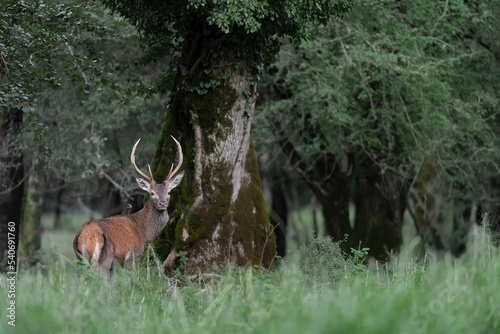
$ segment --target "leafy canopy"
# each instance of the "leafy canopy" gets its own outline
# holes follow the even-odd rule
[[[355,164],[361,165],[367,161],[375,163],[382,170],[391,169],[412,179],[425,156],[433,156],[440,170],[454,181],[471,183],[478,168],[490,168],[494,171],[498,170],[498,104],[500,83],[498,73],[498,29],[500,21],[492,15],[499,6],[493,1],[449,2],[430,2],[425,6],[412,2],[403,3],[393,0],[382,3],[364,1],[352,11],[345,22],[331,22],[329,26],[318,27],[313,39],[298,46],[285,46],[273,68],[278,74],[267,81],[276,95],[264,106],[259,122],[269,128],[271,133],[284,135],[309,164],[329,153],[339,158],[347,154],[355,154]]]
[[[289,36],[297,41],[308,39],[310,28],[320,23],[326,23],[332,16],[341,17],[352,8],[353,0],[296,0],[268,1],[256,0],[182,0],[172,1],[154,0],[148,1],[126,0],[102,0],[106,5],[124,16],[138,29],[143,38],[143,46],[153,60],[167,50],[178,55],[196,32],[201,30],[213,54],[235,59],[244,59],[255,65],[259,64],[263,58],[272,58],[279,50],[282,37]]]
[[[27,1],[9,0],[0,2],[0,110],[22,109],[25,114],[23,123],[24,131],[20,136],[16,149],[21,147],[26,158],[37,151],[44,155],[40,162],[45,165],[36,172],[44,174],[49,189],[51,185],[59,187],[62,179],[66,184],[77,183],[83,187],[103,177],[111,178],[130,194],[135,187],[129,180],[131,176],[130,161],[119,152],[130,152],[134,138],[142,137],[140,158],[145,159],[154,153],[147,148],[152,146],[161,127],[157,120],[163,116],[160,98],[147,100],[132,93],[140,80],[148,81],[156,69],[137,66],[137,55],[141,54],[136,30],[117,15],[109,15],[102,5],[95,3],[53,0],[39,0]],[[127,133],[129,137],[123,138],[119,133]]]
[[[39,152],[50,156],[52,151],[47,142],[47,129],[40,114],[35,110],[44,89],[63,87],[63,73],[82,91],[89,92],[90,87],[103,77],[99,61],[100,54],[90,47],[91,42],[109,34],[108,29],[100,24],[91,10],[91,5],[85,2],[81,4],[75,3],[69,4],[56,1],[44,1],[40,0],[26,1],[7,0],[0,2],[0,110],[10,110],[19,109],[28,114],[24,118],[25,129],[33,135],[33,141],[37,143]]]
[[[91,51],[86,48],[90,36],[101,36],[106,33],[106,29],[96,24],[92,18],[87,4],[68,4],[39,1],[19,1],[9,0],[0,2],[0,107],[15,108],[20,108],[26,111],[32,111],[37,99],[41,86],[61,86],[60,71],[62,67],[79,86],[82,90],[87,89],[89,84],[99,73],[97,60],[99,55],[91,52],[76,52],[75,48],[82,50]]]

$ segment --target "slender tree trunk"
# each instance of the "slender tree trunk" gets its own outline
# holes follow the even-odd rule
[[[276,250],[275,237],[268,216],[262,193],[257,161],[250,131],[256,96],[255,87],[250,84],[244,63],[238,71],[233,68],[234,61],[219,58],[213,59],[209,70],[199,65],[203,62],[207,63],[207,52],[196,35],[192,40],[192,44],[183,55],[163,130],[158,141],[158,148],[152,163],[154,180],[163,181],[176,157],[176,147],[169,135],[175,136],[182,144],[184,155],[182,169],[187,172],[180,186],[173,191],[169,207],[171,222],[166,229],[165,241],[157,241],[157,250],[160,255],[168,253],[164,266],[169,269],[177,267],[177,255],[180,250],[187,251],[189,260],[185,269],[189,272],[218,269],[221,263],[233,263],[239,265],[260,265],[272,269]],[[189,87],[206,87],[205,91],[198,91]],[[201,82],[212,83],[205,86]]]
[[[19,109],[10,109],[1,107],[0,110],[0,271],[14,271],[16,270],[5,266],[6,260],[5,255],[9,249],[9,241],[13,239],[15,247],[15,262],[17,265],[17,249],[19,241],[19,232],[22,212],[24,171],[23,170],[23,157],[19,142],[19,138],[23,117],[23,112]]]
[[[340,244],[341,249],[346,253],[350,253],[351,248],[355,248],[357,244],[355,234],[351,226],[349,216],[350,190],[350,177],[345,176],[340,173],[336,173],[329,182],[323,183],[322,191],[319,191],[317,187],[313,186],[311,187],[315,193],[321,204],[324,218],[324,222],[326,230],[331,237],[336,241],[345,241]]]
[[[56,198],[56,202],[54,212],[54,218],[53,229],[57,231],[58,230],[60,230],[61,226],[61,221],[62,203],[62,199],[64,191],[64,188],[62,188],[57,191]]]
[[[266,164],[269,165],[267,172],[263,175],[261,172],[262,182],[262,188],[265,201],[269,211],[269,220],[273,227],[273,229],[276,239],[277,251],[277,255],[282,258],[286,255],[286,232],[288,220],[288,206],[285,194],[284,185],[285,181],[283,179],[284,175],[282,171],[282,166],[275,162],[274,163],[270,161],[269,152],[259,156],[259,163],[261,166]]]
[[[418,233],[422,238],[421,253],[424,254],[424,245],[430,247],[435,251],[448,252],[458,257],[466,250],[468,234],[474,223],[482,219],[481,205],[491,208],[488,203],[491,197],[484,194],[476,194],[474,198],[464,195],[469,189],[468,185],[457,182],[453,182],[453,190],[463,195],[462,199],[457,195],[450,196],[449,192],[451,188],[450,181],[443,180],[432,155],[425,155],[416,180],[416,190],[413,194],[414,211],[413,216]],[[489,199],[481,203],[482,198]]]
[[[321,233],[319,233],[320,227],[318,221],[318,201],[316,197],[317,196],[312,196],[310,203],[310,204],[312,211],[312,220],[313,230],[315,234],[315,236],[317,236]]]
[[[43,182],[37,167],[38,159],[34,157],[33,162],[33,170],[29,175],[25,193],[25,202],[23,216],[23,226],[21,235],[23,255],[27,258],[29,265],[35,265],[38,259],[36,255],[41,247],[41,236],[42,232],[41,221],[41,217],[43,205]]]
[[[270,216],[271,220],[271,224],[273,225],[274,231],[276,237],[277,249],[277,255],[283,258],[286,254],[286,239],[285,230],[287,226],[288,216],[288,206],[286,201],[286,197],[284,192],[283,187],[280,183],[276,182],[271,188],[272,204],[271,206],[274,214]]]

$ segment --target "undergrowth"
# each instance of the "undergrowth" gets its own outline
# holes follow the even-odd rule
[[[500,333],[500,254],[484,230],[474,230],[464,256],[456,260],[447,255],[437,260],[430,256],[420,262],[403,252],[389,263],[364,265],[365,250],[361,250],[353,257],[343,257],[336,243],[327,238],[318,238],[295,254],[289,254],[274,273],[257,267],[243,268],[222,265],[220,272],[187,277],[178,272],[168,278],[162,272],[160,260],[152,256],[152,260],[128,272],[118,268],[112,275],[103,277],[86,268],[78,268],[73,261],[59,254],[53,261],[31,269],[24,269],[18,274],[16,288],[16,327],[10,326],[6,317],[7,287],[5,276],[0,276],[0,333],[272,333]]]

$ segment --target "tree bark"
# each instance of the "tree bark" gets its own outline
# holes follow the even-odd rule
[[[42,232],[41,223],[41,216],[42,212],[44,195],[43,190],[43,182],[37,167],[38,159],[34,157],[33,162],[33,169],[29,176],[25,194],[25,200],[23,216],[23,224],[21,233],[22,247],[24,257],[27,259],[29,265],[35,265],[38,260],[36,256],[41,247],[41,236]]]
[[[19,232],[21,220],[23,197],[24,190],[23,189],[24,174],[23,167],[23,156],[19,143],[19,135],[21,131],[23,116],[23,111],[19,109],[0,108],[0,271],[16,271],[5,266],[6,260],[5,254],[8,250],[8,244],[9,240],[14,240],[15,248],[15,262],[17,265],[17,249],[19,241]],[[9,222],[13,222],[15,226],[14,232],[9,231]],[[10,239],[11,235],[14,238]]]
[[[180,250],[187,251],[189,259],[185,268],[187,272],[196,272],[200,270],[217,270],[221,263],[232,263],[238,265],[258,265],[272,269],[276,250],[275,237],[268,216],[262,193],[257,161],[250,131],[256,96],[255,87],[250,84],[244,64],[239,70],[234,69],[234,61],[217,58],[217,63],[213,58],[210,72],[198,65],[207,59],[208,51],[196,44],[199,40],[193,38],[193,44],[183,55],[163,130],[159,139],[155,156],[152,163],[153,175],[156,181],[163,181],[176,157],[176,147],[169,135],[175,136],[182,144],[184,155],[184,161],[181,170],[187,171],[180,186],[173,190],[169,209],[171,221],[165,230],[164,240],[160,238],[156,245],[159,256],[169,254],[164,264],[168,270],[178,266],[177,255]],[[200,94],[195,89],[190,91],[190,87],[204,87],[201,82],[218,82]]]

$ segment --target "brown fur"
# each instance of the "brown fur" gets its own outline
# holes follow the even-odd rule
[[[150,192],[150,199],[146,204],[143,209],[135,213],[122,216],[117,216],[85,222],[77,233],[73,242],[73,247],[78,259],[90,261],[94,259],[97,263],[97,269],[102,272],[109,272],[114,258],[123,264],[127,270],[133,266],[134,260],[139,259],[143,254],[146,242],[153,240],[162,230],[168,222],[167,206],[169,201],[171,189],[179,184],[185,172],[181,173],[171,180],[160,184],[153,183],[149,184],[138,178],[140,187]]]
[[[89,260],[95,250],[96,242],[102,247],[104,243],[103,235],[105,230],[107,236],[114,245],[114,257],[121,262],[126,258],[127,252],[131,251],[138,255],[141,254],[144,248],[145,235],[133,220],[126,216],[120,216],[111,218],[95,220],[86,224],[86,228],[82,230],[78,237],[78,245],[87,244],[88,254],[83,254],[81,246],[77,250]]]

